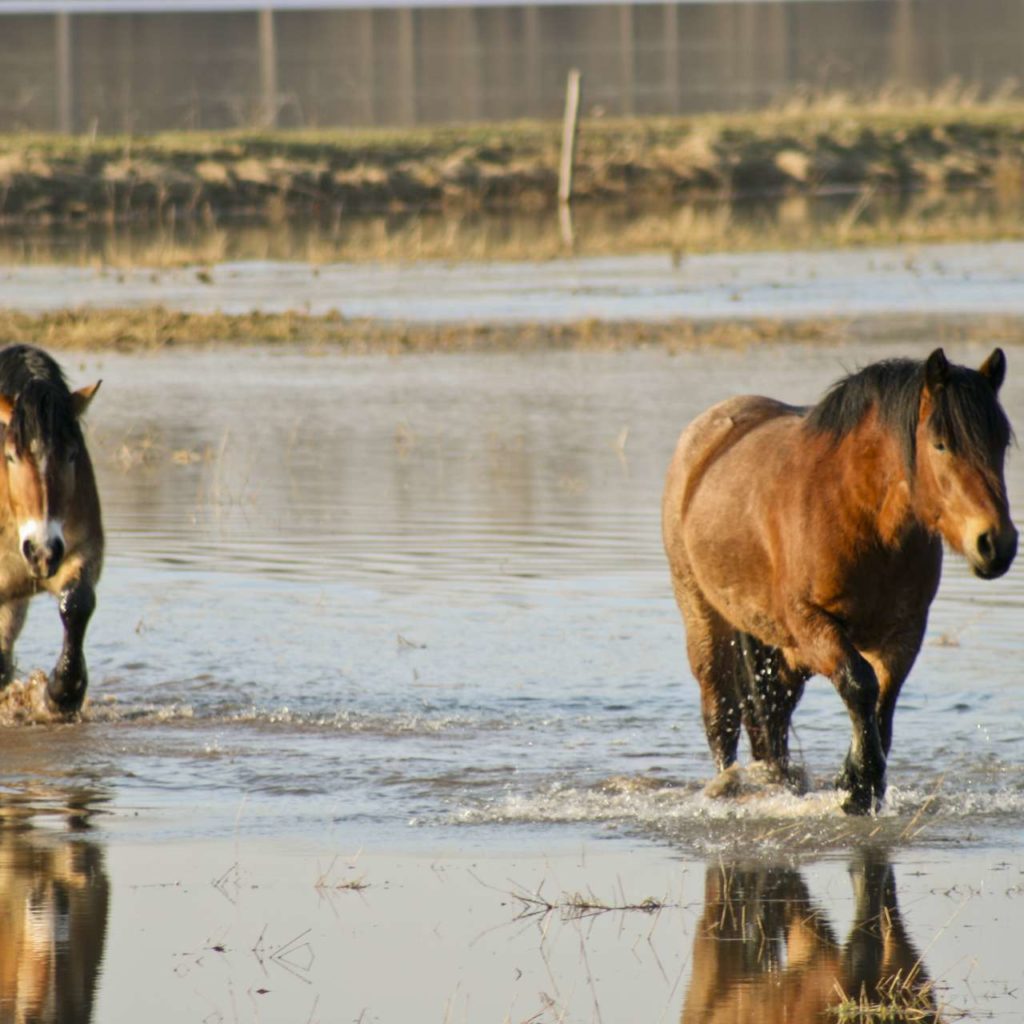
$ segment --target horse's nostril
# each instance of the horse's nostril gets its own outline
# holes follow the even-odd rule
[[[986,561],[990,561],[995,557],[996,551],[996,544],[994,531],[989,530],[979,536],[977,542],[977,548],[978,552]]]
[[[36,548],[34,543],[30,538],[26,538],[23,542],[22,547],[22,552],[25,560],[31,563],[35,559]]]
[[[59,566],[63,559],[65,549],[63,541],[59,538],[54,538],[51,544],[50,563],[54,571]]]

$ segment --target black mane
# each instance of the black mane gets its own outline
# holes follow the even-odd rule
[[[71,395],[64,376],[56,361],[43,351],[29,346],[17,345],[0,350],[0,393],[8,396],[15,403],[7,429],[19,454],[26,452],[34,440],[59,455],[67,452],[81,441],[81,433],[74,412]]]
[[[925,363],[907,359],[889,359],[872,364],[834,383],[819,403],[809,410],[805,419],[806,428],[817,433],[828,435],[837,443],[856,428],[870,409],[877,409],[881,422],[897,435],[908,472],[913,471],[916,455],[916,433],[922,392],[925,381]],[[950,451],[978,464],[989,462],[991,451],[1004,449],[1013,435],[1010,424],[990,383],[981,372],[949,363],[947,382],[934,395],[929,425]]]

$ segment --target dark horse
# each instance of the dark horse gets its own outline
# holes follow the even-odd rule
[[[88,685],[83,643],[86,628],[95,606],[94,588],[100,576],[104,544],[99,500],[92,467],[79,422],[99,386],[99,382],[71,393],[59,366],[47,353],[20,344],[0,351],[0,423],[4,460],[0,478],[0,687],[9,683],[13,670],[13,647],[25,620],[28,600],[43,589],[56,596],[64,629],[63,647],[47,686],[48,701],[58,712],[71,713],[80,708]]]
[[[811,674],[830,677],[852,720],[852,742],[837,785],[850,792],[843,809],[853,814],[871,810],[883,796],[896,699],[922,643],[929,608],[940,579],[943,539],[966,559],[977,576],[991,580],[1008,571],[1017,551],[1017,534],[1010,517],[1002,465],[1013,432],[996,396],[1007,370],[1004,354],[997,348],[977,371],[950,363],[939,348],[923,362],[897,359],[875,363],[837,382],[816,406],[802,409],[763,397],[738,397],[721,402],[697,418],[682,434],[668,473],[663,506],[663,534],[676,596],[686,627],[689,661],[701,688],[703,720],[711,750],[720,771],[735,763],[741,723],[746,727],[755,759],[766,761],[779,778],[789,774],[788,734],[791,717]]]

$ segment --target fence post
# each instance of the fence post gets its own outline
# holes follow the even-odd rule
[[[55,57],[56,113],[57,129],[59,133],[69,134],[73,132],[72,87],[72,42],[70,13],[66,10],[60,10],[55,15]]]
[[[636,72],[634,15],[632,3],[619,4],[618,11],[619,64],[621,106],[621,114],[625,116],[633,116],[635,111]]]
[[[664,86],[667,99],[666,110],[674,114],[680,111],[680,86],[679,12],[676,0],[668,0],[663,7],[663,30],[665,50]]]
[[[397,100],[396,107],[399,123],[406,124],[414,124],[417,120],[417,80],[414,11],[409,8],[395,8],[394,15],[397,20],[397,47],[394,90]]]
[[[581,90],[581,76],[578,69],[573,68],[568,72],[559,176],[558,200],[562,204],[567,204],[571,200],[575,149],[578,130],[578,120]]]
[[[578,124],[581,89],[581,75],[578,69],[573,68],[569,71],[567,81],[561,157],[559,173],[559,222],[563,244],[571,250],[574,246],[574,234],[570,202],[572,196],[574,161],[576,141],[578,133]]]
[[[277,57],[274,18],[274,10],[268,6],[258,12],[259,73],[260,83],[260,126],[267,128],[275,127],[277,122],[278,98]]]

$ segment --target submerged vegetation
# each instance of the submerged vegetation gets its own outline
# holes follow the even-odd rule
[[[553,122],[517,122],[509,124],[321,131],[163,134],[147,137],[71,137],[11,135],[0,138],[0,218],[43,221],[254,213],[284,217],[301,211],[327,217],[376,210],[551,208],[555,203],[561,126]],[[1024,105],[1018,101],[975,102],[950,93],[915,102],[884,97],[867,103],[832,97],[752,113],[708,114],[684,118],[587,119],[580,128],[574,195],[580,201],[666,202],[699,196],[802,195],[864,190],[956,189],[973,186],[1018,193],[1024,188]]]

